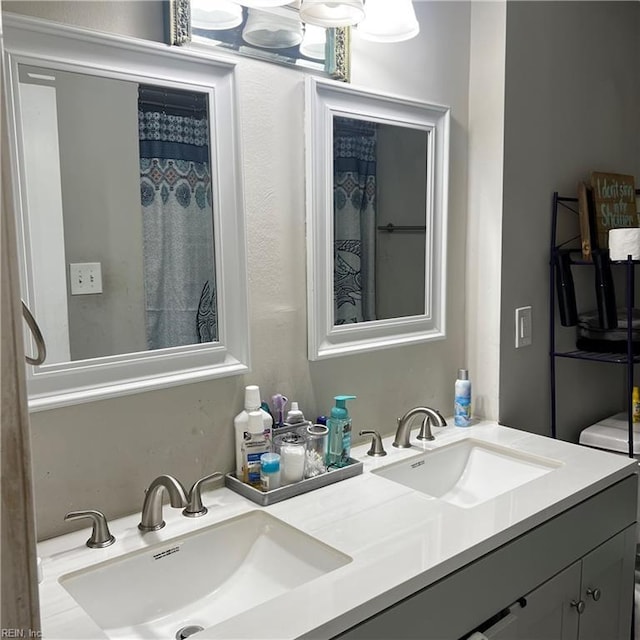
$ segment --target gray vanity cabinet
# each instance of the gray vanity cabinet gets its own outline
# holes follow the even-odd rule
[[[635,554],[635,526],[632,526],[596,549],[582,560],[582,575],[580,597],[585,603],[584,611],[580,616],[580,626],[579,640],[599,640],[603,638],[614,640],[627,640],[630,636],[627,621],[631,619],[633,605]]]
[[[633,474],[574,506],[550,518],[517,537],[431,585],[419,590],[339,635],[340,640],[456,640],[467,637],[476,629],[482,630],[491,640],[629,640],[633,605],[636,534],[636,512],[637,476]]]
[[[579,615],[575,607],[570,603],[577,602],[576,597],[580,591],[581,563],[579,560],[524,597],[522,601],[523,606],[516,604],[514,608],[515,623],[508,637],[512,640],[530,639],[561,640],[577,640],[579,630]],[[499,640],[497,634],[492,640]]]
[[[628,640],[633,590],[633,558],[628,552],[628,547],[635,534],[635,527],[631,526],[604,543],[527,595],[512,608],[515,618],[515,623],[508,637],[514,640],[530,640],[534,639],[557,640]],[[495,635],[492,640],[502,637]]]

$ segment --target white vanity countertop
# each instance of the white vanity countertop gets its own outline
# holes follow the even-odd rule
[[[638,470],[634,460],[501,426],[493,422],[481,422],[469,428],[434,428],[435,441],[401,450],[391,446],[393,436],[383,440],[388,455],[382,458],[367,457],[368,443],[354,448],[351,456],[364,462],[364,474],[264,508],[267,512],[353,558],[351,563],[197,634],[197,639],[266,638],[332,637],[462,567]],[[90,532],[86,529],[39,543],[44,579],[40,586],[42,628],[45,639],[107,638],[58,582],[60,576],[170,539],[245,512],[263,508],[223,487],[202,495],[209,514],[201,518],[187,519],[166,504],[163,512],[167,525],[160,531],[143,535],[138,531],[139,513],[109,523],[117,542],[106,549],[92,550],[84,546]],[[559,461],[562,465],[554,471],[475,507],[463,509],[430,497],[369,472],[374,469],[468,437]]]

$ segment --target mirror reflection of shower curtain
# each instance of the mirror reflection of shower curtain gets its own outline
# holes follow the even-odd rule
[[[207,105],[203,94],[140,85],[138,106],[140,149],[141,199],[143,218],[145,299],[148,349],[156,349],[218,340],[216,290],[213,241],[213,227]]]
[[[375,123],[354,119],[335,116],[333,120],[334,162],[334,324],[338,325],[375,320],[375,255],[376,201],[376,148],[377,136]]]

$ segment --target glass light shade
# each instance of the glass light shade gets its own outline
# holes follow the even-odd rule
[[[300,17],[305,24],[310,24],[328,28],[333,27],[342,27],[355,25],[364,18],[365,13],[363,0],[302,0],[300,8]]]
[[[378,42],[399,42],[415,37],[419,32],[419,24],[411,0],[367,0],[366,7],[366,16],[357,26],[356,32],[360,38]]]
[[[326,56],[326,30],[325,28],[309,24],[306,24],[305,27],[303,39],[299,49],[301,54],[306,57],[318,60],[324,60]]]
[[[283,6],[289,4],[291,0],[234,0],[238,3],[246,7],[253,8],[272,7]]]
[[[292,47],[301,43],[303,38],[303,30],[301,21],[296,14],[283,10],[273,9],[269,11],[258,11],[249,9],[245,26],[242,33],[243,40],[251,45],[271,49],[279,49]]]
[[[193,27],[208,30],[222,30],[234,28],[242,23],[242,7],[236,3],[229,0],[192,0],[191,5],[191,19]]]

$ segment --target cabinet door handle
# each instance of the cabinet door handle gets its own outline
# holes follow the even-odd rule
[[[601,595],[601,590],[598,588],[589,588],[585,591],[587,595],[592,597],[594,601],[598,601],[600,598],[602,594]]]
[[[572,600],[570,604],[570,606],[575,608],[576,609],[578,614],[582,614],[583,613],[585,609],[585,605],[584,601],[581,600],[577,601],[576,600]]]

